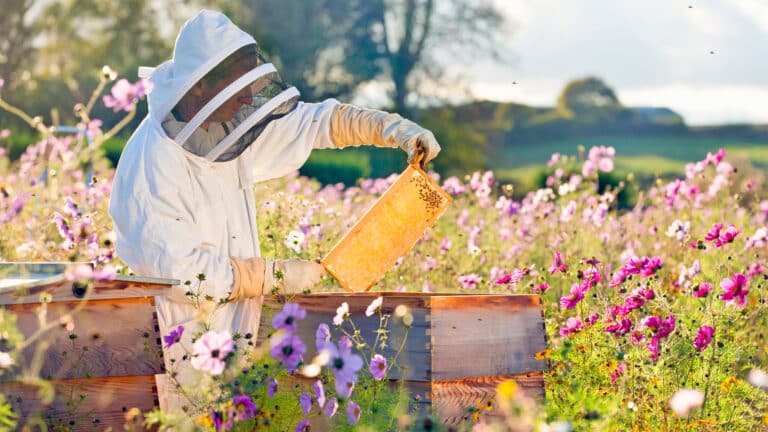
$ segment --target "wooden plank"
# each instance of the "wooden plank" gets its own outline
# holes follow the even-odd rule
[[[432,350],[432,379],[437,381],[496,375],[505,375],[544,370],[545,363],[534,358],[535,353],[546,348],[546,342],[538,296],[528,295],[509,295],[505,296],[437,296],[432,298],[431,344]]]
[[[405,345],[396,363],[390,372],[390,378],[428,381],[430,377],[430,363],[429,338],[426,333],[429,327],[426,317],[428,310],[429,297],[419,296],[384,295],[382,309],[385,314],[392,314],[398,305],[406,305],[410,310],[414,320],[411,328],[407,329],[396,319],[390,319],[390,330],[387,349],[380,353],[391,360],[405,338]],[[341,333],[333,327],[332,321],[338,307],[344,302],[348,302],[351,318],[362,336],[369,345],[374,342],[379,325],[378,315],[366,318],[365,311],[368,306],[379,294],[375,293],[356,293],[358,294],[302,295],[291,297],[291,301],[298,303],[307,310],[307,317],[299,323],[297,333],[308,347],[304,359],[308,361],[315,355],[315,336],[318,325],[322,323],[328,324],[336,342]],[[258,340],[263,343],[273,329],[271,323],[272,317],[282,309],[285,298],[281,296],[266,296],[264,300],[265,310],[262,314]],[[348,322],[342,326],[349,332],[353,331]]]
[[[150,375],[163,372],[164,368],[159,331],[153,297],[89,301],[84,308],[72,316],[74,327],[70,332],[64,326],[58,325],[44,334],[40,341],[50,344],[39,374],[40,377],[63,379],[89,377]],[[38,304],[19,304],[4,306],[16,315],[18,328],[27,338],[39,329]],[[47,322],[57,322],[59,318],[74,311],[79,303],[69,302],[47,304]],[[31,364],[37,344],[33,344],[24,351],[17,364],[27,366]],[[14,374],[4,374],[0,380],[8,380]]]
[[[134,376],[64,380],[53,381],[56,393],[53,403],[48,406],[41,406],[37,387],[17,382],[0,383],[0,392],[6,395],[9,402],[20,415],[22,426],[25,419],[37,416],[63,425],[70,428],[70,421],[75,421],[74,430],[83,431],[102,431],[109,427],[115,430],[123,430],[123,426],[126,422],[125,415],[131,408],[138,408],[144,413],[158,406],[157,389],[155,385],[155,376],[149,376]],[[80,395],[86,395],[79,404],[74,405],[69,401],[80,401]]]
[[[474,408],[488,400],[495,398],[496,386],[505,380],[512,379],[518,383],[521,389],[527,396],[542,400],[544,396],[544,382],[543,373],[539,371],[520,374],[503,375],[444,381],[433,381],[432,386],[432,409],[445,425],[457,425],[469,417],[469,409]]]
[[[49,284],[26,289],[14,290],[7,290],[0,293],[0,305],[5,304],[40,303],[40,294],[47,293],[52,297],[52,302],[67,302],[80,301],[84,298],[96,300],[149,297],[168,293],[170,285],[145,282],[140,282],[120,280],[95,283],[90,293],[76,294],[71,281],[66,281]]]

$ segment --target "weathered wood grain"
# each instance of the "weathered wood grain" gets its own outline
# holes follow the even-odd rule
[[[520,374],[502,375],[462,379],[461,380],[435,381],[431,383],[432,405],[443,423],[447,425],[456,425],[468,418],[470,408],[476,408],[480,404],[494,398],[498,384],[509,379],[515,380],[525,394],[531,397],[542,399],[544,395],[543,386],[543,373],[539,371]]]
[[[44,334],[40,340],[50,344],[38,375],[45,379],[60,379],[92,377],[151,375],[164,371],[164,366],[153,297],[114,300],[93,300],[88,302],[85,308],[72,316],[73,330],[69,331],[62,325],[58,325]],[[25,303],[4,306],[16,315],[18,329],[27,337],[38,331],[38,305]],[[79,303],[60,302],[47,304],[47,322],[56,322],[61,317],[73,311]],[[34,355],[35,343],[23,352],[19,365],[29,365]],[[0,380],[10,380],[14,375],[6,373]]]
[[[538,296],[493,295],[489,296],[434,296],[431,303],[432,380],[450,380],[468,377],[503,375],[543,370],[545,362],[534,359],[535,353],[546,348],[545,335]]]
[[[84,379],[60,380],[53,381],[56,391],[56,396],[52,404],[44,407],[40,402],[37,387],[17,382],[0,383],[0,390],[20,415],[22,426],[29,417],[38,416],[49,424],[59,424],[70,426],[70,422],[75,422],[73,430],[84,431],[102,431],[109,427],[115,430],[123,430],[123,426],[126,422],[126,413],[132,408],[137,408],[143,412],[149,411],[158,405],[157,390],[154,376],[127,376]],[[81,394],[86,396],[80,401]]]

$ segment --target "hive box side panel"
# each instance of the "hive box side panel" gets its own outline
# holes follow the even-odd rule
[[[157,390],[154,376],[134,376],[130,377],[95,378],[52,381],[57,393],[51,406],[41,406],[37,387],[15,382],[0,383],[0,392],[8,396],[8,401],[20,415],[21,423],[32,416],[39,416],[44,419],[47,414],[53,421],[69,426],[69,421],[76,421],[76,430],[85,431],[102,431],[111,426],[115,430],[122,430],[125,423],[125,413],[132,408],[138,408],[143,412],[148,412],[158,405]],[[80,401],[80,395],[86,395],[82,402],[74,404],[70,401]]]
[[[445,381],[436,381],[432,383],[432,409],[445,425],[457,425],[469,417],[471,408],[484,408],[486,403],[495,398],[496,388],[501,382],[511,379],[517,382],[520,388],[527,396],[542,400],[544,396],[544,384],[543,373],[539,371],[520,374],[504,375]],[[491,406],[496,406],[494,401]]]
[[[539,297],[533,295],[497,296],[437,296],[432,298],[431,336],[432,352],[432,380],[437,381],[514,374],[544,370],[545,363],[534,358],[535,353],[546,348],[545,332]]]
[[[389,374],[390,379],[404,379],[426,381],[430,380],[430,355],[428,331],[428,306],[429,300],[422,297],[410,296],[397,297],[385,295],[382,307],[383,313],[392,315],[396,306],[403,304],[409,308],[413,317],[413,325],[406,329],[399,320],[391,318],[387,345],[386,349],[376,351],[389,359],[393,359],[398,350],[403,347]],[[297,333],[307,346],[307,352],[304,357],[308,363],[317,351],[315,347],[316,331],[319,324],[326,323],[330,328],[335,343],[343,332],[334,326],[332,321],[338,307],[344,302],[348,303],[351,318],[360,334],[370,346],[374,343],[379,325],[378,313],[370,317],[365,317],[365,311],[368,306],[378,295],[374,293],[348,295],[308,295],[294,296],[289,300],[299,304],[308,311],[306,318],[298,322]],[[272,326],[272,317],[282,309],[285,299],[279,296],[268,296],[263,299],[265,308],[262,315],[258,339],[260,343],[268,343],[267,338],[274,330]],[[350,333],[355,332],[349,322],[344,322],[341,328]]]
[[[164,371],[163,357],[153,297],[146,298],[102,300],[90,301],[81,309],[72,315],[74,326],[71,332],[61,325],[57,325],[43,334],[40,341],[49,344],[46,357],[39,372],[40,377],[62,379],[92,377],[153,375]],[[27,338],[39,329],[37,304],[18,304],[5,307],[16,315],[18,328]],[[80,303],[61,302],[47,304],[47,322],[56,322],[61,317],[76,310]],[[30,365],[38,344],[33,344],[24,351],[20,364]],[[12,374],[4,375],[7,380]]]

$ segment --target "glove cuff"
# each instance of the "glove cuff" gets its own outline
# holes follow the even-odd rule
[[[230,258],[230,263],[232,267],[234,278],[233,288],[228,300],[235,301],[259,296],[263,295],[265,267],[266,263],[264,259],[256,257],[254,258],[246,259]]]

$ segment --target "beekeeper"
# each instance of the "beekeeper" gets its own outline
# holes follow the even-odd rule
[[[263,295],[276,288],[284,294],[300,293],[319,282],[324,272],[321,265],[310,260],[261,258],[256,222],[254,183],[281,177],[301,167],[313,149],[341,148],[366,144],[403,149],[412,162],[417,152],[425,152],[424,161],[429,161],[441,150],[432,133],[395,114],[360,108],[330,99],[320,103],[300,103],[297,89],[283,83],[273,64],[265,61],[254,38],[234,25],[225,15],[205,9],[182,25],[176,40],[172,59],[153,69],[145,68],[139,73],[149,77],[148,114],[131,137],[121,155],[115,176],[109,210],[114,222],[117,255],[138,275],[178,279],[183,282],[155,301],[163,334],[185,325],[184,344],[190,348],[189,339],[196,329],[195,320],[207,321],[212,329],[257,335]],[[198,291],[212,301],[196,306],[187,293]],[[205,274],[205,281],[198,282],[198,274]]]

